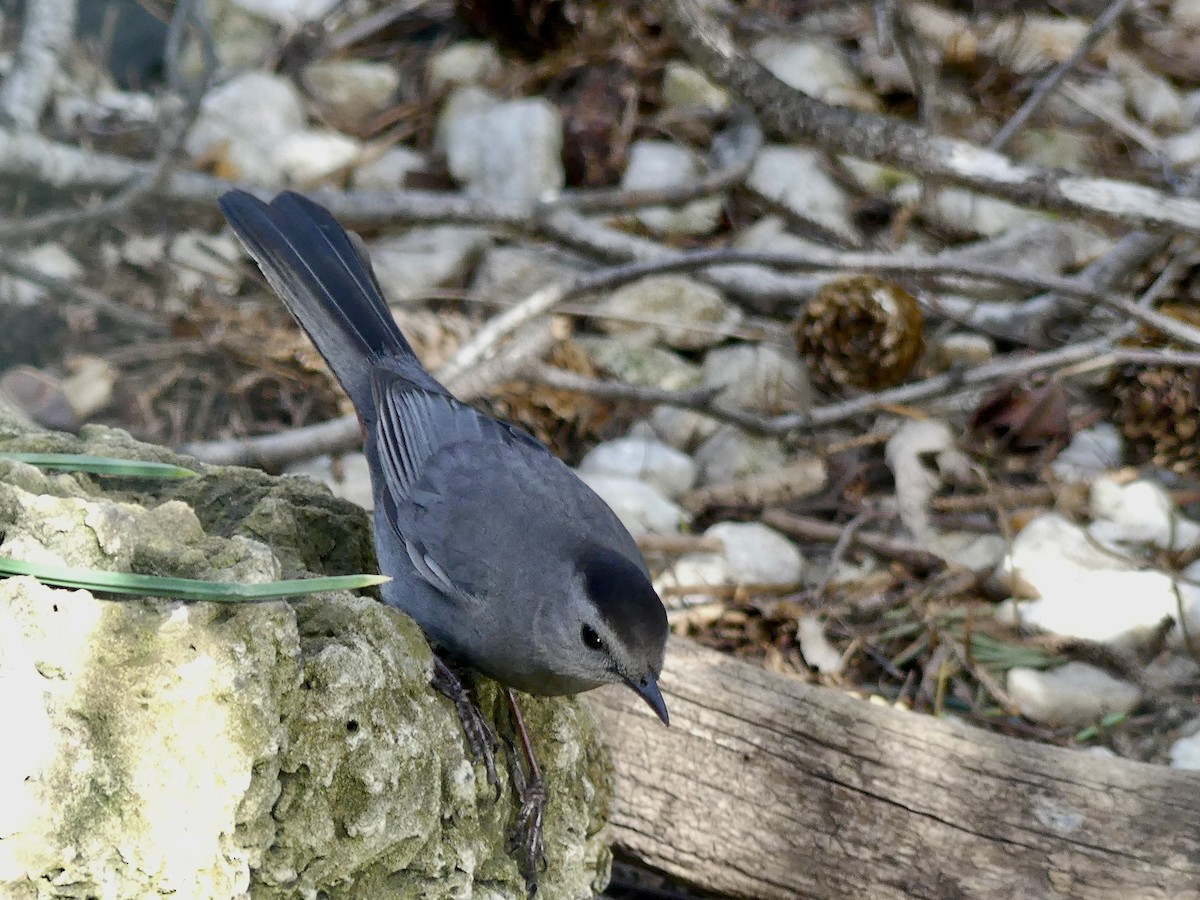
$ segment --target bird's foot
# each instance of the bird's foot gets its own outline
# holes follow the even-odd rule
[[[514,789],[520,801],[520,807],[509,849],[510,854],[516,856],[524,876],[529,897],[533,897],[538,891],[538,871],[546,865],[543,837],[543,825],[547,794],[544,781],[536,770],[532,777],[526,777],[518,761],[514,757]]]
[[[505,692],[525,764],[524,768],[516,752],[512,752],[512,784],[520,805],[509,850],[510,854],[515,855],[525,878],[528,896],[532,898],[538,891],[538,871],[546,865],[543,836],[544,814],[547,802],[547,790],[516,698],[512,691],[506,688]]]
[[[540,779],[521,785],[521,811],[517,813],[516,831],[512,837],[512,846],[510,852],[516,855],[526,879],[526,889],[530,897],[538,892],[538,871],[546,866],[546,848],[542,838],[542,818],[546,811],[546,784]]]
[[[495,733],[484,717],[466,685],[449,664],[435,653],[432,682],[434,688],[452,701],[458,714],[468,743],[475,758],[482,761],[486,770],[488,783],[493,787],[498,798],[501,789],[496,767],[495,757],[498,744]]]

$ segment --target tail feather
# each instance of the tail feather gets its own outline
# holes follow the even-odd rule
[[[444,391],[424,369],[399,329],[383,297],[369,261],[356,235],[349,234],[324,208],[298,194],[284,191],[269,205],[240,190],[232,190],[220,197],[219,205],[241,242],[259,265],[272,288],[276,291],[316,346],[361,413],[369,417],[373,406],[371,383],[374,368],[386,367],[425,389]]]

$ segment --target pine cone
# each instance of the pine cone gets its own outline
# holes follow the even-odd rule
[[[878,390],[899,384],[909,375],[924,350],[923,315],[917,300],[899,285],[872,275],[860,275],[835,279],[823,286],[809,302],[794,326],[798,349],[806,358],[816,380],[826,388]]]
[[[1195,368],[1179,366],[1159,366],[1131,363],[1112,368],[1108,386],[1114,403],[1114,419],[1138,461],[1183,474],[1197,474],[1200,470],[1200,374]],[[1126,342],[1125,346],[1153,349],[1160,348],[1192,349],[1182,347],[1157,330],[1145,328],[1138,335]],[[1160,312],[1200,328],[1200,310],[1191,307],[1163,306]]]

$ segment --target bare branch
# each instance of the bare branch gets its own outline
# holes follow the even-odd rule
[[[166,323],[151,315],[126,306],[95,290],[47,275],[34,267],[26,265],[4,254],[0,254],[0,270],[16,278],[39,286],[57,297],[83,305],[103,313],[122,325],[143,334],[165,335],[171,330]]]
[[[1013,163],[1006,157],[965,142],[934,135],[903,120],[864,113],[815,101],[778,80],[769,70],[737,48],[730,32],[696,0],[663,0],[667,21],[691,57],[714,79],[732,89],[758,112],[766,129],[787,140],[808,140],[827,150],[887,164],[1034,208],[1079,214],[1097,220],[1150,229],[1172,229],[1200,235],[1200,203],[1132,183],[1108,179],[1085,178]]]
[[[57,210],[19,222],[0,223],[0,241],[28,240],[39,238],[69,226],[77,226],[88,221],[106,221],[126,212],[135,204],[160,188],[179,157],[187,134],[198,116],[203,98],[216,70],[217,60],[211,34],[201,0],[180,0],[172,16],[168,34],[168,68],[173,86],[183,94],[183,107],[168,118],[159,141],[159,150],[151,167],[110,198],[85,210],[75,209]],[[177,57],[180,52],[184,33],[190,23],[200,43],[203,68],[198,78],[188,86],[179,72]]]
[[[1000,152],[1024,126],[1031,116],[1037,111],[1063,80],[1111,29],[1131,4],[1131,0],[1114,0],[1097,19],[1071,55],[1052,69],[1049,74],[1038,83],[1034,90],[1014,115],[993,137],[988,145],[989,150]]]
[[[359,422],[355,416],[349,415],[318,424],[292,429],[285,432],[252,438],[190,443],[179,447],[180,451],[209,464],[255,466],[271,471],[278,471],[291,462],[325,454],[344,453],[362,444]]]
[[[654,190],[599,189],[586,191],[568,191],[554,201],[553,205],[572,209],[580,213],[588,213],[629,210],[649,206],[676,206],[722,192],[744,180],[751,168],[763,142],[762,132],[752,117],[742,114],[735,118],[729,127],[714,143],[714,155],[718,164],[706,176],[691,183]]]
[[[19,47],[11,70],[0,84],[0,118],[17,131],[34,131],[50,95],[53,78],[59,69],[61,56],[73,37],[77,15],[76,0],[27,0],[25,7],[25,22]]]

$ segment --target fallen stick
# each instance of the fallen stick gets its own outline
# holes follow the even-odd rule
[[[1095,899],[1200,898],[1200,774],[1021,741],[952,722],[869,703],[830,689],[814,687],[678,639],[670,644],[662,685],[673,723],[665,729],[634,698],[602,690],[589,696],[613,750],[619,781],[612,826],[620,851],[689,884],[733,897],[760,898],[1076,898]]]

